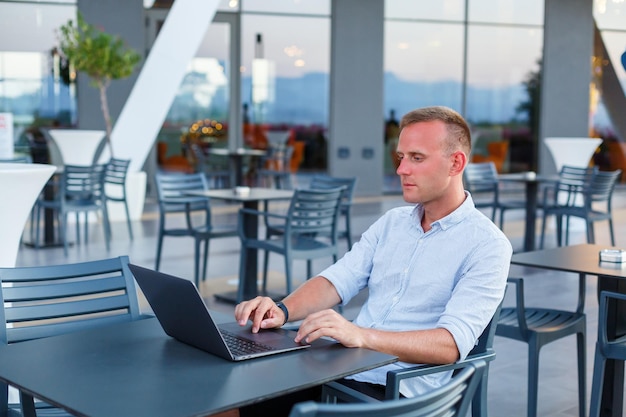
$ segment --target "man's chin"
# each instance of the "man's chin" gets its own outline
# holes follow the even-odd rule
[[[404,201],[411,204],[415,204],[418,203],[418,200],[414,193],[409,191],[410,190],[403,189],[403,197]]]

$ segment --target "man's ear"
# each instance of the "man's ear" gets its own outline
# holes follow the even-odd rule
[[[452,163],[450,173],[451,176],[461,175],[467,163],[467,156],[464,152],[460,151],[455,151],[451,156],[451,161]]]

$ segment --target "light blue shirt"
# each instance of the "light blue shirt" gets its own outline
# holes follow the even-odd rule
[[[344,257],[320,274],[333,283],[344,305],[366,286],[370,292],[354,323],[362,327],[394,331],[445,328],[452,334],[462,359],[470,352],[503,298],[512,254],[511,244],[501,230],[475,207],[470,194],[466,192],[467,198],[461,206],[449,215],[433,223],[430,231],[424,232],[420,222],[424,209],[420,204],[391,209],[375,222]],[[402,381],[400,392],[406,396],[412,396],[429,391],[450,379],[450,373],[443,373]],[[351,376],[355,380],[385,385],[387,370],[411,366],[412,364],[399,362]]]

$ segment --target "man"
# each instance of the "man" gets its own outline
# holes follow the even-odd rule
[[[302,320],[295,341],[311,342],[323,336],[331,337],[347,347],[363,347],[398,356],[399,362],[351,376],[348,384],[364,391],[384,392],[387,371],[419,363],[440,364],[453,362],[467,355],[488,323],[504,295],[512,251],[509,240],[489,219],[476,209],[469,193],[463,189],[462,175],[469,158],[471,145],[469,128],[459,113],[444,107],[429,107],[411,111],[402,118],[397,149],[398,169],[405,201],[414,205],[390,210],[374,223],[348,253],[336,263],[309,280],[278,304],[266,297],[259,297],[236,306],[235,316],[241,325],[252,319],[254,331],[282,326],[287,320]],[[451,376],[447,374],[402,381],[401,394],[411,396],[426,392],[446,382]],[[337,304],[346,303],[366,286],[370,292],[355,321],[351,323],[331,308]]]

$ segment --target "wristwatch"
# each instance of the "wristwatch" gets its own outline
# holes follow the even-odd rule
[[[289,312],[287,308],[283,303],[284,302],[277,302],[276,305],[279,308],[283,311],[285,317],[284,322],[283,324],[287,323],[289,318]]]

